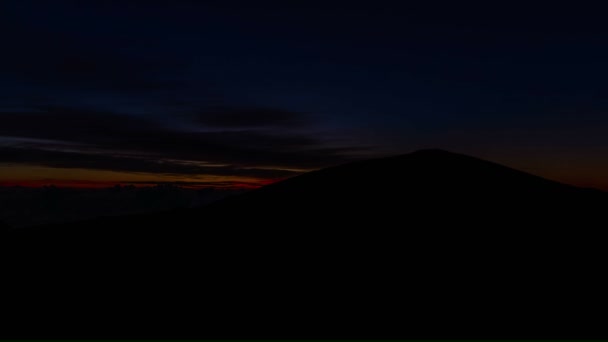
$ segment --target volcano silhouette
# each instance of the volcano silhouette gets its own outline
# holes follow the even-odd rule
[[[70,315],[63,317],[34,310],[40,317],[27,316],[26,323],[36,327],[36,334],[15,328],[12,337],[44,337],[320,337],[580,337],[600,330],[601,317],[589,314],[590,303],[598,306],[604,291],[598,269],[603,262],[603,216],[608,200],[606,193],[561,184],[483,160],[439,150],[424,150],[401,156],[353,163],[312,172],[201,208],[146,215],[111,218],[17,230],[5,236],[10,246],[20,252],[13,262],[23,272],[16,290],[39,308],[69,308]],[[48,279],[37,291],[35,279]],[[10,327],[21,327],[17,318]]]

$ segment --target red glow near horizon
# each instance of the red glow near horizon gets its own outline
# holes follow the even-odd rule
[[[205,183],[198,184],[193,182],[188,183],[170,182],[124,182],[102,181],[63,180],[57,180],[14,180],[0,181],[0,187],[16,187],[39,188],[52,186],[60,188],[87,189],[101,189],[119,186],[151,187],[164,184],[171,184],[182,188],[193,189],[217,188],[251,190],[276,182],[277,180],[263,180],[257,184],[242,182],[231,182]]]
[[[107,182],[83,181],[55,180],[29,180],[21,181],[17,180],[15,181],[1,181],[0,186],[5,187],[20,187],[35,188],[51,186],[59,187],[64,188],[105,188],[112,187],[123,183]]]

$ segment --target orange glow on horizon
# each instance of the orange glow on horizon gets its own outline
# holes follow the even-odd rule
[[[49,186],[53,186],[65,188],[105,188],[114,186],[118,184],[111,182],[78,181],[54,180],[9,180],[7,181],[0,181],[0,186],[5,187],[20,187],[35,188]]]
[[[185,183],[175,182],[143,182],[139,183],[133,182],[93,181],[71,180],[6,180],[0,182],[0,187],[15,187],[38,188],[53,186],[59,188],[88,189],[98,189],[111,188],[117,186],[151,187],[164,184],[174,185],[182,188],[191,189],[217,188],[253,190],[275,182],[273,181],[265,181],[257,184],[241,182],[221,182],[213,183],[201,182],[199,185],[194,182]]]
[[[263,179],[252,177],[208,175],[174,175],[119,172],[114,171],[83,169],[65,169],[36,166],[12,166],[0,164],[0,186],[5,187],[19,186],[32,188],[36,187],[53,186],[64,188],[109,188],[118,185],[130,185],[138,187],[147,187],[162,184],[170,184],[184,188],[198,189],[213,188],[254,189],[281,180],[279,179]]]

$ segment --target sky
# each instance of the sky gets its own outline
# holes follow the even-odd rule
[[[0,185],[72,185],[97,187],[104,184],[150,184],[170,182],[197,187],[257,187],[307,171],[355,160],[407,153],[424,148],[440,148],[484,158],[562,182],[608,190],[608,27],[604,9],[570,1],[569,6],[552,3],[439,1],[405,2],[375,0],[366,2],[316,1],[56,0],[3,0],[0,4]]]

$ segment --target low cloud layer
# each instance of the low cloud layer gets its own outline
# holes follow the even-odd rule
[[[264,180],[285,178],[296,174],[300,171],[348,161],[365,150],[349,146],[340,146],[337,142],[315,137],[310,132],[311,126],[301,114],[273,109],[255,108],[225,108],[201,109],[191,115],[170,117],[138,116],[111,112],[63,107],[38,106],[25,110],[0,112],[0,162],[14,164],[43,166],[59,168],[74,168],[174,175],[189,175],[239,176]]]

